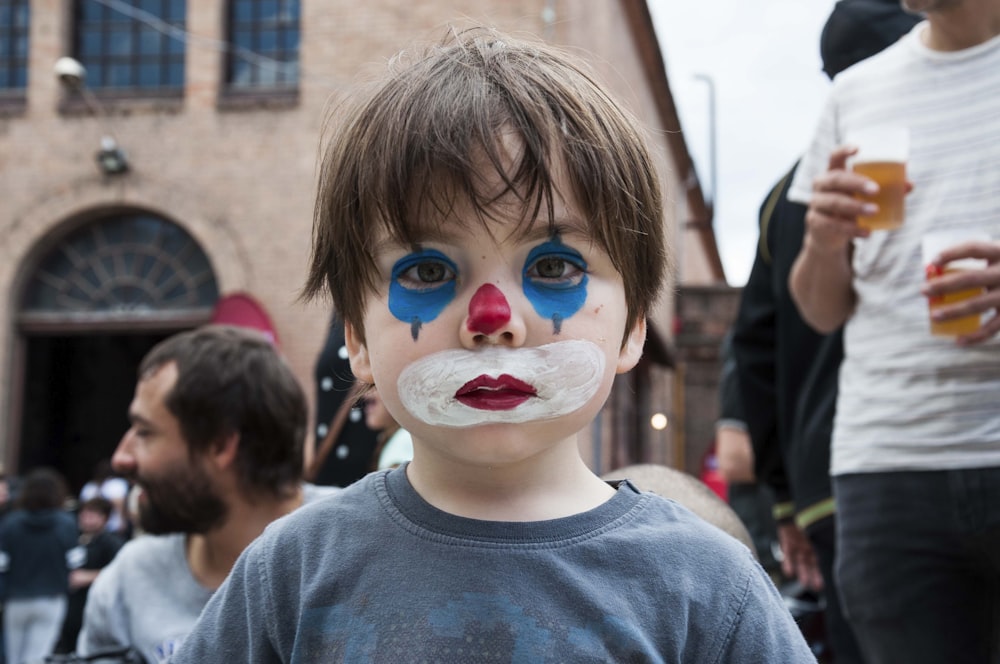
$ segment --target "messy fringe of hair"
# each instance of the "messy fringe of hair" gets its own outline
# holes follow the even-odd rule
[[[362,322],[367,295],[379,289],[375,244],[386,237],[415,248],[438,224],[457,221],[452,213],[458,202],[469,202],[476,219],[459,219],[461,223],[478,223],[492,234],[500,202],[506,215],[513,200],[518,223],[511,233],[526,232],[538,218],[554,224],[554,201],[558,195],[577,204],[592,239],[606,252],[624,280],[628,312],[627,331],[649,310],[657,296],[667,268],[659,180],[636,123],[571,56],[547,44],[512,39],[487,28],[451,32],[441,43],[421,52],[406,51],[391,60],[387,78],[335,108],[329,120],[315,208],[310,270],[301,296],[307,300],[329,291],[336,311],[364,337]],[[522,148],[512,159],[500,137],[512,131]],[[573,190],[557,192],[557,168]],[[485,184],[496,178],[503,184],[499,191]]]

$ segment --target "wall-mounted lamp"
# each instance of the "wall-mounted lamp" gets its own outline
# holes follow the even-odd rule
[[[105,126],[105,133],[101,139],[100,149],[95,156],[101,171],[110,176],[127,172],[129,168],[125,153],[119,146],[111,131],[105,110],[96,97],[86,85],[86,70],[80,62],[70,57],[61,57],[55,63],[54,72],[62,85],[69,90],[79,93],[91,111]]]

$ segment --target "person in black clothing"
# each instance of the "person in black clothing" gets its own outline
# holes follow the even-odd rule
[[[370,464],[378,444],[377,433],[366,426],[362,403],[345,403],[345,399],[354,399],[352,389],[355,383],[346,354],[343,323],[335,316],[331,320],[327,339],[317,359],[314,370],[316,383],[316,417],[314,429],[318,457],[307,474],[309,480],[319,485],[348,486],[371,470]],[[327,440],[332,428],[333,440]]]
[[[841,331],[821,336],[802,320],[790,296],[787,280],[802,243],[806,207],[786,200],[795,167],[770,191],[760,210],[760,241],[751,274],[743,292],[733,333],[732,350],[736,363],[747,426],[754,446],[756,476],[775,490],[776,498],[775,514],[787,572],[800,578],[814,577],[817,563],[826,587],[826,620],[836,663],[863,661],[853,634],[843,618],[833,580],[835,510],[829,473],[829,455],[839,367],[843,354]],[[894,43],[921,19],[903,11],[897,0],[839,0],[826,24],[820,39],[824,70],[830,77]]]
[[[755,474],[753,452],[747,429],[736,363],[732,351],[732,335],[728,334],[723,342],[719,392],[719,418],[716,423],[715,446],[720,472],[727,483],[729,504],[738,515],[752,536],[761,564],[774,580],[778,579],[781,563],[775,555],[778,540],[776,526],[772,513],[774,502],[773,492],[770,486],[757,480]]]
[[[78,546],[70,552],[68,559],[71,569],[69,579],[70,592],[68,600],[66,616],[63,623],[60,639],[55,649],[55,653],[70,653],[75,651],[78,634],[82,626],[83,615],[87,597],[90,587],[100,571],[112,561],[124,543],[123,538],[116,533],[105,530],[114,508],[113,504],[105,498],[95,497],[81,503],[77,516],[80,533]]]

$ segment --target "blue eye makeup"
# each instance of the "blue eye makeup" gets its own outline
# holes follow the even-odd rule
[[[552,320],[555,334],[559,334],[563,320],[570,317],[582,308],[587,298],[587,264],[580,253],[562,243],[557,236],[550,240],[532,249],[526,260],[522,275],[523,291],[536,312],[541,316]]]
[[[398,320],[410,324],[412,337],[416,341],[423,323],[434,320],[454,298],[456,290],[455,281],[457,270],[456,265],[439,251],[428,249],[410,254],[397,261],[392,269],[388,300],[389,310]]]

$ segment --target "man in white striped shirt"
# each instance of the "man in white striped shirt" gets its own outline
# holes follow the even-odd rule
[[[1000,342],[996,336],[1000,326],[1000,50],[1000,0],[903,0],[903,8],[926,16],[901,42],[838,75],[809,151],[798,170],[788,198],[809,205],[806,236],[789,283],[803,317],[821,332],[845,325],[845,358],[841,371],[831,462],[839,520],[838,584],[847,613],[869,662],[1000,662]],[[844,145],[846,135],[856,128],[886,124],[908,126],[911,144],[907,174],[912,184],[901,229],[866,232],[856,222],[873,211],[855,197],[874,183],[845,169],[855,147]],[[986,259],[988,267],[972,274],[946,276],[927,286],[920,246],[922,236],[933,228],[984,231],[993,241],[969,242],[938,256],[936,266],[963,257]],[[950,339],[930,335],[927,297],[973,287],[985,287],[982,296],[939,310],[944,318],[982,312],[984,322],[976,332]]]

